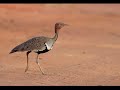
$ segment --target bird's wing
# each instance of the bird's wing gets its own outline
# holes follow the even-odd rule
[[[39,50],[41,51],[46,49],[45,43],[50,39],[47,37],[42,36],[40,37],[35,37],[31,39],[30,39],[27,41],[15,47],[11,52],[22,51],[26,51]]]

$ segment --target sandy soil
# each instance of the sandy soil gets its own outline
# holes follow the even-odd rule
[[[120,4],[113,4],[109,5],[105,4],[75,4],[27,4],[29,5],[21,4],[1,4],[0,7],[0,85],[19,86],[26,86],[24,85],[33,86],[57,86],[61,85],[65,86],[69,85],[70,86],[82,86],[80,85],[86,86],[90,85],[92,86],[105,85],[109,86],[114,85],[120,85],[120,10]],[[42,75],[39,71],[37,64],[35,63],[36,53],[31,53],[30,55],[29,70],[26,74],[24,71],[26,66],[26,52],[22,52],[11,54],[9,54],[12,48],[21,43],[33,37],[38,36],[43,36],[53,37],[54,33],[54,24],[57,22],[62,22],[66,23],[70,25],[69,27],[65,27],[59,32],[59,37],[52,50],[45,54],[40,55],[39,57],[42,58],[40,61],[41,66],[46,74],[47,75]]]

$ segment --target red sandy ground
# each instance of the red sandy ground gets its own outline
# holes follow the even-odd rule
[[[61,85],[65,86],[68,85],[72,86],[77,85],[77,86],[84,85],[109,85],[107,86],[114,85],[120,85],[120,4],[90,4],[49,4],[9,4],[1,4],[0,7],[0,85],[12,85],[17,86],[26,85],[33,86],[31,85],[39,86],[43,85],[56,86]],[[35,62],[36,54],[32,52],[29,57],[30,58],[29,63],[29,70],[26,74],[24,71],[26,67],[26,52],[22,52],[11,54],[9,54],[12,48],[21,43],[31,38],[36,36],[40,36],[45,35],[43,36],[53,37],[54,33],[54,24],[57,22],[63,22],[68,24],[71,26],[62,28],[59,34],[59,37],[52,50],[45,54],[40,55],[39,57],[42,58],[40,61],[41,66],[46,74],[47,75],[43,75],[39,72],[39,68]]]

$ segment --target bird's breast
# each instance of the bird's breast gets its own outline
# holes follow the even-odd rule
[[[53,39],[51,39],[45,43],[46,48],[49,50],[51,50],[53,47],[54,42]]]
[[[48,45],[50,44],[45,43],[47,50],[51,50],[53,47],[53,45]]]

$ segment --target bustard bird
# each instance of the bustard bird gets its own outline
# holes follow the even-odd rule
[[[58,37],[59,30],[63,27],[68,25],[69,24],[65,24],[61,22],[59,22],[55,24],[55,33],[54,37],[51,38],[43,36],[37,37],[32,38],[21,44],[17,46],[11,50],[10,54],[15,52],[24,51],[28,51],[26,52],[27,60],[27,65],[25,71],[25,73],[28,69],[29,65],[28,64],[28,59],[29,61],[28,57],[29,53],[33,52],[32,51],[36,53],[37,53],[36,62],[39,68],[39,70],[43,73],[41,74],[45,74],[42,70],[40,66],[38,58],[39,54],[45,53],[51,50],[54,44]]]

